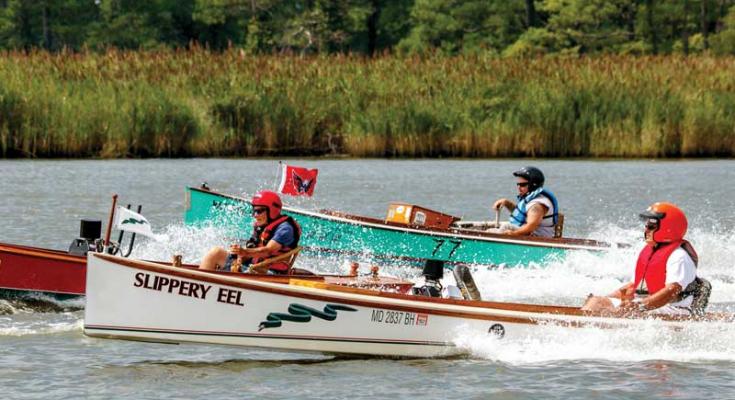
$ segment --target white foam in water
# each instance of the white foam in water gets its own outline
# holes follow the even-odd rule
[[[22,317],[15,315],[12,317],[0,317],[0,336],[18,336],[51,334],[64,332],[77,331],[83,329],[83,321],[81,313],[78,312],[61,313],[47,314],[39,313],[29,314]]]
[[[548,326],[517,337],[506,336],[501,339],[484,335],[457,334],[456,343],[470,352],[472,356],[512,363],[534,363],[558,360],[597,359],[632,361],[659,359],[679,361],[702,361],[735,360],[735,347],[731,344],[735,335],[735,323],[694,324],[681,331],[664,328],[652,321],[642,328],[626,329],[571,328]],[[572,253],[562,261],[553,262],[545,267],[518,269],[491,269],[476,267],[473,276],[485,300],[580,306],[588,293],[608,294],[631,279],[638,252],[643,245],[639,232],[611,227],[609,232],[601,236],[613,241],[632,243],[632,247],[597,255],[581,252]],[[735,300],[735,238],[733,234],[724,235],[716,229],[709,230],[693,229],[688,236],[700,255],[699,274],[711,281],[713,288],[710,304],[710,310],[732,312],[732,304]]]
[[[228,248],[232,241],[228,238],[225,230],[212,227],[195,228],[177,224],[173,224],[166,227],[160,234],[162,240],[156,241],[143,237],[138,237],[130,258],[163,261],[171,261],[174,255],[182,255],[182,262],[187,263],[198,264],[203,256],[214,246],[220,246]]]
[[[693,228],[688,235],[699,255],[699,261],[698,274],[710,281],[713,287],[710,303],[731,303],[735,302],[735,232],[723,232],[718,226],[714,226],[708,230]]]
[[[731,323],[700,325],[692,325],[680,331],[663,328],[653,320],[649,325],[630,329],[573,328],[554,326],[546,326],[533,328],[514,337],[509,331],[502,339],[486,335],[457,334],[456,345],[467,350],[475,357],[517,364],[530,364],[561,360],[581,360],[602,359],[616,361],[667,360],[693,362],[702,361],[735,360],[735,349],[732,345],[732,339],[735,334],[735,326]]]
[[[190,227],[177,224],[168,225],[160,234],[161,240],[156,241],[143,237],[136,238],[136,243],[130,257],[136,259],[141,259],[163,261],[171,261],[174,254],[180,254],[184,263],[198,264],[207,251],[216,246],[227,248],[235,241],[230,235],[230,230],[211,226],[203,227]],[[315,272],[326,274],[347,274],[350,270],[352,261],[357,261],[360,265],[359,274],[366,274],[370,272],[370,267],[373,263],[369,254],[359,257],[344,257],[331,255],[323,256],[315,256],[306,252],[302,252],[297,259],[295,266]],[[403,265],[381,265],[379,274],[404,277],[413,277],[421,270]]]
[[[60,300],[52,295],[48,295],[43,293],[30,293],[20,295],[16,297],[6,298],[0,299],[0,315],[26,314],[37,312],[51,312],[80,310],[84,308],[85,304],[84,297],[77,297],[64,300]]]
[[[481,266],[473,267],[473,276],[484,298],[499,301],[532,301],[536,303],[555,304],[559,301],[572,305],[580,305],[584,297],[590,293],[599,294],[608,294],[629,281],[632,276],[638,253],[644,244],[638,231],[621,231],[618,227],[605,236],[614,241],[633,244],[627,248],[618,248],[605,253],[571,252],[562,260],[550,262],[544,266],[537,266],[526,268],[505,268],[491,269]],[[713,288],[711,303],[729,303],[735,301],[735,235],[724,236],[718,232],[694,230],[687,236],[699,252],[700,260],[698,274],[711,281]]]

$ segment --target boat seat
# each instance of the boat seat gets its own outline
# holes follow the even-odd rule
[[[274,257],[268,258],[258,263],[251,265],[248,270],[249,273],[260,273],[262,274],[267,273],[269,266],[275,263],[284,262],[288,265],[288,270],[286,274],[291,274],[291,271],[297,257],[302,248],[303,247],[299,246],[287,252]]]
[[[561,238],[563,235],[564,215],[565,214],[559,213],[558,215],[558,219],[557,223],[554,227],[554,238]]]

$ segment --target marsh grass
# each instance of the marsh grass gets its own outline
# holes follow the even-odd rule
[[[5,157],[179,157],[200,156],[347,155],[377,157],[501,157],[510,156],[581,157],[668,157],[731,156],[735,155],[735,58],[631,57],[507,59],[478,56],[407,58],[385,56],[372,61],[358,56],[247,56],[235,50],[221,53],[195,49],[189,51],[80,53],[4,53],[0,59],[0,153]]]

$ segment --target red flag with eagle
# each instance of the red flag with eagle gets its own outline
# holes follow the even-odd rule
[[[282,164],[282,169],[281,180],[279,188],[280,193],[296,196],[300,196],[304,195],[312,197],[317,180],[318,169],[310,169]]]

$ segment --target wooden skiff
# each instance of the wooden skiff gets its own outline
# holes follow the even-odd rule
[[[403,357],[436,357],[453,355],[466,351],[454,344],[456,338],[466,333],[486,335],[503,340],[511,340],[550,324],[576,329],[580,327],[629,328],[651,323],[650,319],[640,317],[620,318],[584,314],[579,308],[435,298],[340,286],[327,283],[290,279],[288,283],[249,279],[245,276],[224,276],[100,254],[89,254],[87,275],[87,305],[85,311],[84,331],[86,336],[170,343],[193,342],[318,352]],[[654,321],[663,328],[683,329],[687,324],[732,323],[731,315],[710,315],[704,320],[665,318]]]

